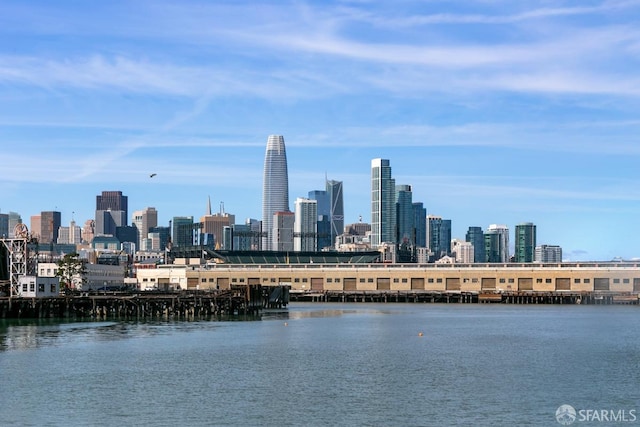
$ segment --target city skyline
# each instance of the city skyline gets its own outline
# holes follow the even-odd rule
[[[639,1],[559,1],[552,8],[545,2],[468,2],[456,5],[407,1],[388,5],[346,1],[277,3],[145,2],[85,5],[74,2],[8,1],[0,5],[0,155],[0,213],[19,212],[24,222],[43,211],[60,211],[64,227],[73,219],[80,225],[95,215],[94,200],[102,191],[120,191],[129,198],[129,212],[155,206],[161,226],[175,216],[202,217],[207,198],[220,203],[241,222],[248,217],[260,219],[264,141],[271,134],[284,135],[287,142],[290,201],[325,188],[325,177],[343,182],[344,224],[370,220],[370,160],[376,158],[390,159],[397,185],[411,185],[413,202],[422,202],[428,214],[452,220],[452,238],[463,239],[469,226],[507,225],[512,235],[517,224],[529,221],[537,226],[537,245],[561,245],[567,260],[603,260],[640,258],[640,232],[635,225],[640,213],[640,188],[636,164],[640,156],[637,67],[640,33],[637,28]]]

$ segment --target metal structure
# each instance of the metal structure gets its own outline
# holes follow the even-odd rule
[[[37,263],[37,251],[35,255],[35,260],[30,257],[29,244],[35,241],[37,246],[37,242],[30,234],[26,225],[22,223],[17,223],[14,229],[14,238],[0,240],[7,250],[8,256],[9,278],[9,286],[10,288],[9,297],[15,297],[19,296],[19,290],[18,286],[20,277],[27,275],[35,275],[35,271]]]

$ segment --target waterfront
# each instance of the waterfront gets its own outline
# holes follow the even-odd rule
[[[394,304],[294,303],[285,311],[264,314],[262,321],[216,321],[92,322],[58,323],[38,321],[0,321],[0,399],[3,403],[0,425],[415,425],[556,425],[555,410],[567,403],[577,409],[640,410],[640,313],[637,306],[606,306]]]

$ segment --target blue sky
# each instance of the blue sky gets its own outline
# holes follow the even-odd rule
[[[65,226],[74,217],[79,224],[94,216],[95,196],[106,190],[120,190],[129,197],[129,211],[155,206],[162,226],[174,216],[204,214],[209,196],[216,212],[220,203],[241,222],[247,217],[260,218],[262,171],[267,135],[283,134],[287,145],[291,200],[323,187],[325,178],[344,181],[345,222],[370,221],[370,159],[389,158],[397,184],[411,184],[415,201],[423,202],[429,213],[453,220],[453,237],[463,238],[468,227],[534,222],[538,229],[538,244],[560,244],[567,260],[602,260],[640,257],[640,182],[638,175],[640,146],[640,1],[501,1],[497,0],[433,1],[182,1],[1,1],[0,8],[0,211],[18,211],[25,220],[43,210],[60,210]]]

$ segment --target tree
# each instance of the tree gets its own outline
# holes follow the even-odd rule
[[[83,284],[86,282],[85,273],[85,265],[84,261],[80,259],[78,253],[72,252],[74,253],[67,254],[57,263],[58,267],[56,274],[56,276],[60,278],[61,285],[65,290],[71,288],[74,282]]]

